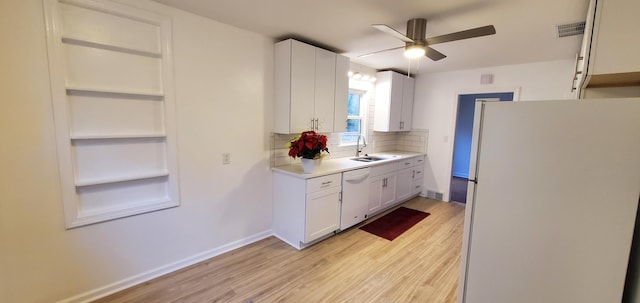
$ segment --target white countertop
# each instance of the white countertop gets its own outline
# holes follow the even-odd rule
[[[413,157],[425,155],[424,153],[419,153],[399,151],[392,151],[390,152],[386,152],[367,154],[368,156],[381,157],[387,159],[371,162],[363,162],[351,160],[356,157],[351,157],[332,159],[323,159],[321,165],[317,167],[313,173],[304,173],[300,163],[276,167],[272,167],[272,171],[286,174],[305,179],[313,178],[322,176],[361,168],[370,167],[403,159]]]

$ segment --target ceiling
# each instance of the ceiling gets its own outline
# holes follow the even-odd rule
[[[558,38],[556,26],[561,24],[585,21],[589,0],[358,0],[154,0],[161,3],[280,40],[292,37],[348,56],[354,62],[378,69],[392,69],[407,72],[410,66],[411,74],[446,71],[554,60],[573,59],[579,50],[582,35]],[[447,58],[434,62],[427,58],[410,61],[404,57],[401,49],[361,58],[357,56],[385,49],[404,46],[403,42],[372,28],[370,24],[386,24],[402,33],[406,33],[406,21],[412,18],[427,18],[426,37],[431,37],[481,26],[492,24],[496,27],[496,35],[482,37],[433,45],[433,48],[445,54]]]

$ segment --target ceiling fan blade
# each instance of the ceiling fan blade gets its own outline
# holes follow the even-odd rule
[[[493,25],[490,25],[471,29],[457,32],[443,35],[430,38],[426,39],[427,45],[430,45],[447,42],[483,36],[492,35],[496,33],[496,31]]]
[[[429,58],[434,61],[437,61],[446,58],[446,55],[445,55],[434,49],[427,46],[425,49],[425,56]]]
[[[399,49],[403,48],[406,46],[403,46],[399,47],[388,49],[377,51],[361,55],[358,56],[358,58],[368,57],[369,56],[377,54],[383,52]]]
[[[383,24],[374,24],[371,26],[383,32],[391,35],[398,39],[403,41],[406,42],[413,42],[415,41],[407,37],[401,33]]]

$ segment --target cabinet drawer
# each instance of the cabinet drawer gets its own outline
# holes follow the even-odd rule
[[[412,167],[415,165],[415,158],[406,158],[408,159],[403,159],[399,161],[399,165],[398,169],[400,170],[405,168]]]
[[[307,194],[315,192],[324,189],[337,186],[341,186],[341,174],[331,174],[333,175],[321,176],[323,177],[312,178],[307,180],[306,192]]]
[[[377,176],[388,173],[394,172],[398,170],[398,163],[399,162],[395,161],[394,162],[380,165],[372,166],[371,168],[370,175],[373,176]]]
[[[422,179],[424,174],[424,171],[423,166],[415,166],[414,169],[414,174],[413,179]]]
[[[414,179],[412,183],[412,195],[419,194],[422,192],[423,183],[423,179]]]

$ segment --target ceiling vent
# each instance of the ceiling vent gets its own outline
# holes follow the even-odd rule
[[[578,22],[574,23],[557,25],[558,38],[559,37],[565,37],[577,35],[583,35],[585,30],[585,23],[587,22]]]

